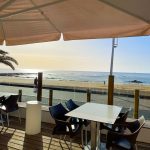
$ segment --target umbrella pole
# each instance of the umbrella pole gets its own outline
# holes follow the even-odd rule
[[[113,38],[112,41],[112,50],[111,59],[110,70],[110,74],[108,78],[108,105],[113,105],[113,100],[114,86],[114,76],[112,75],[113,71],[113,66],[114,52],[114,48],[117,47],[117,43],[115,43],[115,38]]]

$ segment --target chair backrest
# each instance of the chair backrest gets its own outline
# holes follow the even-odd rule
[[[120,113],[119,116],[119,118],[117,118],[115,123],[120,124],[124,124],[125,123],[129,113],[131,110],[131,108],[129,109],[124,113]]]
[[[145,123],[145,119],[144,116],[141,116],[141,117],[133,122],[131,127],[129,127],[129,128],[132,133],[131,132],[131,137],[130,141],[134,144],[136,141],[136,139],[142,127]]]
[[[142,127],[145,123],[145,120],[144,116],[141,116],[138,120],[139,124],[139,128],[136,128],[138,129],[134,132],[139,132]]]
[[[78,107],[80,107],[76,104],[75,103],[71,98],[70,100],[69,100],[66,102],[65,103],[69,111],[71,111],[77,108]]]
[[[64,106],[60,103],[59,104],[49,107],[49,111],[51,115],[54,120],[56,119],[65,120],[67,117],[64,115],[69,111],[66,110]]]
[[[145,120],[144,116],[141,116],[138,120],[140,124],[140,128],[141,127],[145,124]]]
[[[11,95],[3,101],[2,105],[5,105],[6,107],[6,111],[9,112],[14,111],[18,109],[18,104],[17,103],[19,96],[20,95]]]
[[[145,120],[144,116],[141,116],[141,117],[133,122],[132,123],[131,127],[130,125],[129,128],[132,133],[136,133],[137,132],[141,129],[145,122]]]
[[[6,99],[5,96],[1,96],[0,99],[0,103],[3,104],[3,101]]]

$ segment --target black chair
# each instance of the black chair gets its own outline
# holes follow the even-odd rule
[[[100,127],[101,131],[103,129],[115,131],[122,132],[120,131],[124,130],[123,126],[121,125],[125,123],[129,113],[131,110],[131,109],[130,107],[127,111],[126,109],[126,112],[122,113],[123,112],[119,113],[118,117],[115,122],[114,124],[101,124],[101,129]]]
[[[123,125],[125,128],[124,132],[121,133],[117,132],[109,131],[108,133],[106,146],[108,150],[110,147],[115,150],[119,149],[120,150],[136,150],[136,139],[140,131],[140,130],[144,124],[145,122],[145,120],[143,116],[138,119],[132,122],[127,122]]]
[[[6,117],[8,126],[9,126],[9,113],[13,112],[18,110],[18,115],[20,123],[21,123],[21,121],[19,109],[17,102],[17,101],[19,97],[19,95],[10,95],[10,96],[6,98],[6,99],[2,101],[0,108],[1,114],[4,113],[6,113]]]
[[[100,141],[98,141],[98,145],[100,143],[105,143],[107,138],[107,135],[108,131],[122,132],[124,130],[124,126],[121,125],[124,124],[126,121],[128,114],[131,110],[131,108],[130,108],[128,109],[124,112],[119,113],[119,114],[114,124],[102,123],[101,122],[100,128],[101,132],[100,133]]]
[[[64,106],[60,103],[54,106],[49,107],[49,111],[52,117],[55,121],[55,127],[53,128],[52,135],[59,135],[64,135],[64,138],[67,134],[70,138],[70,150],[72,147],[72,138],[78,134],[80,133],[82,127],[81,123],[77,122],[79,121],[74,119],[76,118],[69,117],[64,115],[69,112],[67,111],[69,110],[66,110]],[[52,141],[53,136],[51,138],[51,142]],[[50,145],[51,143],[50,141]],[[64,139],[65,141],[65,138]]]
[[[69,111],[71,111],[79,107],[79,105],[78,105],[71,99],[65,102],[65,103]],[[85,145],[87,145],[87,126],[88,126],[90,122],[89,122],[86,120],[85,119],[83,120],[80,119],[81,123],[84,125],[85,129]],[[82,133],[83,134],[83,130]],[[84,135],[82,135],[82,136],[83,136]],[[83,140],[83,139],[82,138],[82,140]]]

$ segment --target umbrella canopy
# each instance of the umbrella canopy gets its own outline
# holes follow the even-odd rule
[[[51,41],[60,39],[62,33],[64,40],[95,39],[96,38],[105,38],[120,37],[133,36],[150,35],[150,10],[149,8],[150,4],[150,0],[0,0],[0,43],[1,45],[5,39],[7,45],[15,45],[32,43],[41,42]]]

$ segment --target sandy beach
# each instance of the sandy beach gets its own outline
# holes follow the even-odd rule
[[[134,108],[134,99],[133,97],[129,97],[128,98],[128,94],[132,94],[133,96],[135,88],[140,90],[140,95],[143,95],[150,96],[150,86],[146,85],[129,83],[130,84],[115,84],[115,92],[120,93],[125,93],[127,96],[120,96],[118,95],[114,96],[114,104],[116,105],[125,107],[126,108],[130,108],[128,107]],[[88,82],[68,81],[61,81],[47,80],[43,80],[43,85],[52,86],[54,86],[69,87],[73,89],[78,88],[82,88],[95,90],[106,91],[107,93],[108,86],[107,84],[94,82]],[[53,94],[53,104],[60,102],[64,103],[64,100],[73,99],[79,103],[88,101],[87,100],[87,93],[70,92],[64,91],[54,91]],[[33,92],[33,88],[16,87],[12,87],[0,85],[0,91],[2,92],[17,93],[19,89],[22,89],[23,93],[23,101],[25,101],[36,98],[36,93]],[[150,99],[140,98],[140,103],[139,107],[140,111],[140,115],[142,115],[142,114],[147,117],[145,118],[150,120]],[[33,79],[28,79],[13,77],[0,77],[0,82],[13,83],[20,83],[33,84],[34,87],[33,81],[34,83]],[[103,103],[107,104],[107,94],[92,94],[91,96],[91,100],[92,102]],[[48,104],[49,91],[44,89],[42,95],[43,99],[42,100],[44,104]],[[130,116],[133,116],[133,110],[130,114]]]
[[[106,90],[108,89],[108,85],[101,82],[89,82],[73,81],[64,81],[48,80],[43,80],[43,85],[51,86],[61,86],[75,88],[84,88]],[[115,83],[114,87],[115,91],[121,92],[124,93],[134,93],[135,89],[139,89],[140,90],[140,94],[143,95],[150,96],[150,85],[146,85],[133,83],[123,84],[117,84]],[[13,83],[20,83],[33,84],[33,79],[27,79],[14,77],[1,77],[0,80],[0,82]]]

